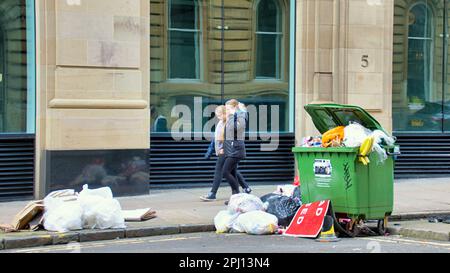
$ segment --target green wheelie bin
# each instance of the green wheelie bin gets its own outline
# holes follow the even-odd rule
[[[336,230],[349,236],[354,237],[360,232],[359,228],[361,221],[378,220],[378,232],[384,235],[387,227],[387,219],[393,213],[394,185],[394,157],[399,154],[400,150],[398,146],[389,147],[381,145],[387,151],[388,159],[382,163],[378,162],[377,153],[371,153],[369,157],[371,163],[366,166],[359,161],[359,148],[338,147],[334,148],[310,147],[296,147],[292,149],[295,156],[302,185],[302,198],[304,203],[310,203],[325,200],[331,200],[334,213]],[[312,104],[305,107],[319,132],[322,134],[338,126],[346,126],[354,122],[358,123],[368,129],[385,131],[376,119],[363,109],[356,106],[332,104]]]

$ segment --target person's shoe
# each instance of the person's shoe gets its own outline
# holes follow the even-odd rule
[[[251,194],[252,193],[252,189],[249,187],[247,188],[245,188],[244,191],[246,194]]]
[[[214,193],[210,193],[206,196],[202,197],[199,198],[202,200],[206,202],[207,202],[215,201],[216,199],[216,195]]]
[[[224,203],[226,207],[227,206],[229,205],[229,201],[225,201]]]

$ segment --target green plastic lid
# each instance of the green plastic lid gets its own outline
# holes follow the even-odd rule
[[[385,131],[377,120],[361,107],[349,105],[329,104],[312,104],[305,106],[305,110],[309,113],[316,127],[322,134],[334,128],[341,126],[347,126],[353,122],[359,123],[361,125],[373,131],[376,130],[380,130]]]

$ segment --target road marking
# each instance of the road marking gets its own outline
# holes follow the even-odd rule
[[[80,250],[86,249],[103,247],[119,245],[125,244],[129,245],[130,244],[138,244],[157,243],[162,242],[181,241],[199,239],[202,237],[181,237],[179,238],[173,238],[154,240],[148,240],[148,241],[144,238],[140,239],[126,240],[122,240],[112,241],[107,243],[103,242],[93,243],[80,244]],[[48,252],[69,251],[74,249],[70,249],[66,246],[50,246],[45,248],[40,248],[28,249],[13,251],[16,253],[27,253]]]
[[[386,238],[382,239],[378,238],[359,238],[363,240],[368,240],[381,242],[394,243],[403,243],[416,244],[432,246],[436,246],[443,247],[449,249],[450,245],[449,243],[441,243],[424,241],[412,240],[408,239],[396,238]]]

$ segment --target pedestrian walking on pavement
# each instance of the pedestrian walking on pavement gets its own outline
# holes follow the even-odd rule
[[[237,180],[235,175],[240,161],[246,159],[245,133],[246,133],[246,115],[239,113],[239,102],[234,99],[226,102],[226,108],[227,118],[225,126],[225,133],[224,148],[225,161],[223,169],[224,177],[226,178],[232,189],[232,194],[240,194],[239,183]]]
[[[220,106],[216,108],[215,114],[219,121],[216,127],[215,133],[211,143],[205,156],[205,159],[209,159],[215,153],[217,157],[215,172],[212,189],[207,195],[201,198],[204,202],[213,201],[217,199],[217,193],[223,178],[223,168],[225,161],[225,154],[223,148],[225,132],[226,114],[226,106]],[[240,185],[246,193],[251,193],[252,191],[246,182],[244,178],[237,168],[235,174],[235,176]]]

